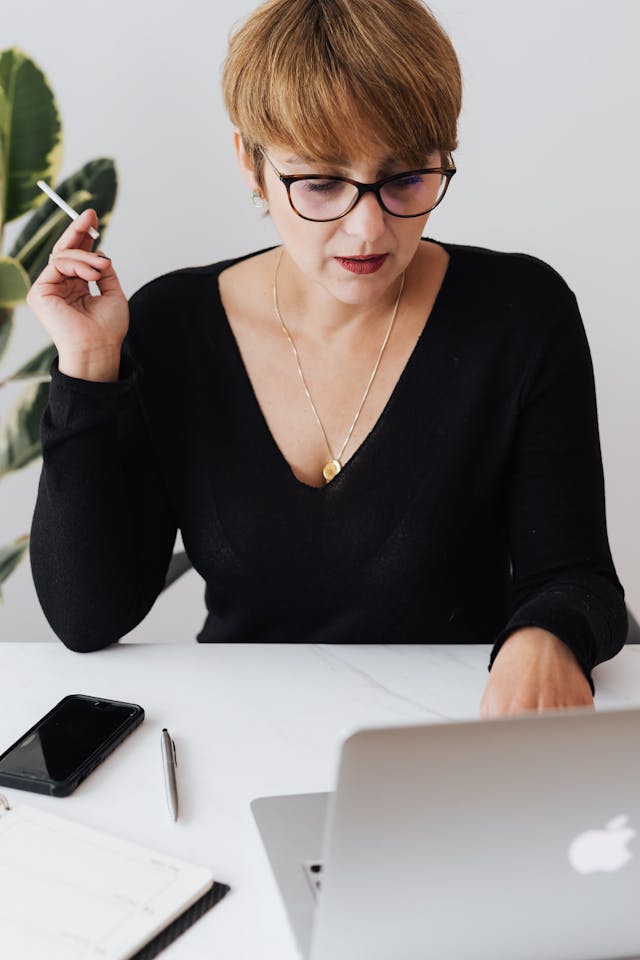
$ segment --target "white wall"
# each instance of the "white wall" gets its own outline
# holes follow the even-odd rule
[[[531,253],[553,264],[576,292],[591,345],[596,374],[612,550],[632,608],[640,612],[640,512],[635,501],[640,487],[640,458],[637,424],[640,407],[638,225],[640,218],[640,138],[638,132],[640,76],[640,3],[636,0],[539,0],[534,4],[520,0],[440,0],[430,6],[449,33],[460,58],[465,84],[456,177],[445,201],[429,221],[428,234],[436,239]],[[105,243],[128,294],[155,275],[180,266],[210,262],[277,242],[272,227],[253,209],[235,166],[228,122],[223,111],[218,80],[229,28],[255,5],[253,0],[236,0],[233,5],[191,0],[167,8],[145,0],[114,0],[104,5],[68,0],[61,4],[35,0],[5,5],[1,45],[18,45],[40,62],[59,99],[66,131],[62,177],[101,154],[116,158],[120,181],[118,202]],[[167,593],[136,632],[137,639],[191,640],[203,619],[202,583],[193,573]],[[52,638],[35,599],[26,562],[5,586],[5,606],[0,609],[0,639],[36,640]],[[37,464],[0,485],[0,545],[28,529],[39,469]],[[19,311],[16,332],[3,368],[5,374],[47,340],[26,308]],[[0,392],[0,415],[12,397],[7,390]],[[5,250],[17,230],[7,229]]]

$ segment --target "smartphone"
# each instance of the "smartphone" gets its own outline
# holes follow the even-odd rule
[[[64,698],[6,751],[0,755],[0,785],[56,796],[66,796],[73,792],[78,786],[144,719],[144,710],[139,705],[82,695],[69,695]]]

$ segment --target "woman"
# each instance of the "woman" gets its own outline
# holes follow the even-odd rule
[[[205,579],[208,614],[199,641],[494,643],[482,713],[592,704],[591,668],[620,650],[627,629],[623,595],[609,552],[591,360],[575,296],[552,267],[532,257],[421,238],[452,177],[462,88],[458,60],[447,36],[419,0],[269,0],[231,39],[223,80],[240,169],[256,205],[267,204],[282,245],[213,265],[174,271],[146,285],[126,304],[111,260],[93,252],[87,231],[98,219],[88,210],[63,234],[28,300],[59,348],[43,430],[44,464],[32,532],[32,567],[40,601],[55,632],[74,650],[93,650],[115,641],[142,620],[162,588],[178,527],[192,563]],[[102,296],[89,296],[91,280],[97,281]]]

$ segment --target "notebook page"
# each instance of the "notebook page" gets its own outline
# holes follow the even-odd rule
[[[125,960],[186,909],[211,887],[214,878],[208,869],[186,863],[34,808],[19,805],[6,812],[0,810],[0,924],[3,954],[14,959],[41,956],[55,960]]]

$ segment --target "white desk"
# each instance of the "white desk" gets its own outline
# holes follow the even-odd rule
[[[339,740],[350,728],[380,722],[427,721],[476,717],[487,674],[489,647],[385,646],[157,645],[122,644],[94,654],[72,654],[60,644],[0,643],[0,746],[3,750],[67,693],[80,693],[138,702],[146,709],[146,722],[69,798],[59,799],[3,789],[11,799],[36,805],[186,859],[212,866],[218,879],[231,884],[232,892],[161,955],[169,960],[203,960],[206,956],[237,960],[297,960],[297,952],[249,807],[250,800],[259,795],[327,790],[333,786]],[[597,707],[640,706],[640,647],[627,647],[618,657],[596,669]],[[160,730],[166,725],[175,738],[178,753],[181,819],[174,825],[166,809],[160,755]]]

